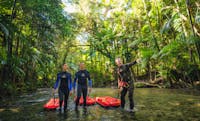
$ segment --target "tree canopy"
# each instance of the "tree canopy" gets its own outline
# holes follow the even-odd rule
[[[49,0],[0,0],[0,72],[1,76],[0,81],[0,90],[2,94],[10,94],[22,91],[31,90],[40,87],[52,87],[55,81],[56,75],[61,69],[62,63],[66,63],[71,67],[69,71],[73,74],[77,71],[79,62],[85,62],[94,82],[94,86],[109,86],[116,83],[115,70],[115,65],[114,61],[116,57],[121,57],[125,63],[141,58],[141,62],[132,68],[137,81],[146,81],[154,83],[160,81],[164,87],[194,87],[196,82],[200,82],[200,2],[195,0],[181,0],[183,1],[173,0],[169,1],[165,0]]]

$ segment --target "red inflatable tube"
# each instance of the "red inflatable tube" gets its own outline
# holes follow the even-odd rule
[[[59,99],[57,98],[53,99],[55,98],[51,98],[43,107],[44,107],[44,109],[52,110],[58,108],[59,106]]]
[[[119,107],[121,103],[121,100],[119,99],[108,96],[103,96],[105,97],[96,97],[96,102],[100,105],[104,107]]]
[[[97,102],[96,101],[95,99],[88,96],[86,98],[86,104],[89,105],[93,105]],[[82,95],[79,101],[79,105],[83,105],[83,100],[84,102]],[[74,101],[76,101],[77,97],[76,98],[75,96]]]

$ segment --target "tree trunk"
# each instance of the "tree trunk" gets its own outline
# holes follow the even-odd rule
[[[10,36],[9,35],[7,42],[7,64],[4,66],[6,66],[6,70],[4,71],[6,71],[5,75],[6,73],[5,79],[8,80],[12,80],[12,74],[13,76],[12,72],[12,68],[11,70],[12,66],[12,56],[13,42],[13,38]],[[16,4],[16,0],[14,0],[12,11],[11,19],[11,23],[14,18],[16,13],[15,10]]]
[[[190,5],[190,0],[186,0],[186,6],[187,12],[190,22],[191,29],[194,37],[196,37],[195,31],[194,30],[194,26],[192,21],[192,17],[190,9],[191,8]],[[200,61],[200,47],[199,43],[195,43],[196,48],[198,55]]]
[[[156,47],[159,52],[160,50],[156,37],[155,37],[153,29],[151,24],[150,17],[149,17],[147,9],[145,0],[143,0],[144,8],[146,12],[146,16],[148,20],[148,22],[150,29],[153,41],[154,41],[155,47]]]
[[[16,48],[15,53],[17,57],[19,54],[19,38],[18,36],[16,44]]]
[[[188,32],[187,33],[186,27],[183,20],[182,19],[181,24],[182,24],[182,29],[184,34],[184,38],[186,42],[186,37],[188,37]],[[187,48],[188,48],[188,53],[190,57],[190,60],[192,60],[193,57],[192,56],[193,56],[193,54],[192,55],[190,50],[192,49],[190,45],[187,45]],[[179,13],[179,17],[181,13],[180,13],[180,8],[178,4],[178,1],[177,0],[174,0],[175,4],[176,4],[176,8],[177,8],[178,12]],[[188,0],[186,0],[186,4],[188,2]],[[193,30],[193,25],[191,25]],[[198,46],[196,46],[198,51]],[[191,17],[190,13],[188,16],[190,16]],[[190,20],[191,23],[193,22]],[[188,9],[188,7],[186,7]],[[187,6],[187,5],[186,5]],[[190,18],[191,19],[191,18]]]
[[[151,71],[150,62],[148,62],[147,67],[148,79],[148,81],[152,81],[151,80],[152,75],[151,77]]]

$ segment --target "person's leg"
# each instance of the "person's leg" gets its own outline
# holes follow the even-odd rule
[[[85,88],[82,88],[83,97],[84,101],[83,105],[85,108],[86,104],[87,92],[87,87],[83,87]]]
[[[64,92],[65,99],[64,97],[64,111],[66,111],[67,107],[67,103],[69,95],[69,89],[65,89],[67,90]]]
[[[124,108],[125,106],[125,96],[127,92],[127,88],[123,88],[121,92],[121,108]]]
[[[81,96],[82,88],[79,84],[77,87],[77,94],[76,105],[76,109],[78,107],[80,98]]]
[[[61,90],[60,88],[58,91],[59,98],[59,102],[60,110],[59,108],[60,112],[62,108],[63,98],[64,94]]]
[[[130,109],[132,110],[134,107],[133,92],[133,87],[129,87],[128,90],[129,95],[128,93],[128,95],[130,104]]]

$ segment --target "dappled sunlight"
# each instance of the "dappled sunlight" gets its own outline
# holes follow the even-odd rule
[[[69,2],[69,0],[62,0],[63,5],[64,3],[64,8],[63,8],[65,12],[70,13],[75,13],[80,11],[78,7],[74,4]]]
[[[20,108],[0,108],[0,113],[6,111],[10,111],[14,113],[16,113],[20,112]]]
[[[200,103],[197,103],[196,106],[199,107],[200,107]]]
[[[179,106],[181,104],[178,102],[168,102],[169,104],[175,106]]]
[[[194,101],[194,99],[190,98],[188,99],[186,100],[188,101]]]
[[[0,112],[2,112],[6,110],[7,109],[4,109],[0,108]]]
[[[9,110],[15,113],[17,113],[21,110],[18,108],[10,108]]]

